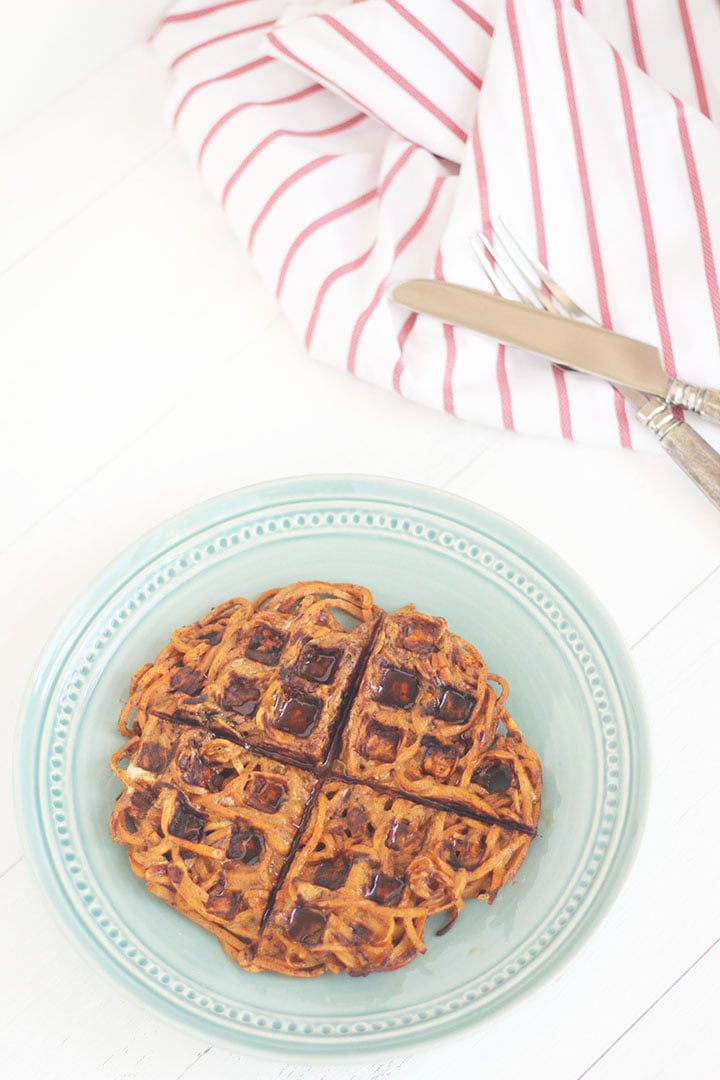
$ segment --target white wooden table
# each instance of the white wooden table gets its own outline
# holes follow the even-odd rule
[[[131,1078],[135,1080],[203,1080],[220,1076],[414,1080],[461,1073],[504,1079],[720,1076],[720,874],[715,827],[719,818],[720,516],[665,458],[542,442],[462,424],[310,362],[164,123],[165,78],[141,39],[165,4],[160,0],[5,0],[0,45],[0,357],[2,361],[0,627],[3,684],[0,882],[0,1068],[12,1078]],[[164,518],[219,492],[272,477],[327,471],[377,473],[423,482],[472,498],[533,531],[584,576],[606,605],[632,650],[645,691],[652,730],[652,788],[649,818],[637,862],[609,916],[572,964],[528,1000],[469,1037],[403,1060],[338,1068],[284,1065],[237,1057],[178,1033],[124,998],[68,943],[33,878],[13,823],[11,743],[24,689],[39,652],[66,609],[102,567],[134,539]],[[237,447],[240,421],[244,445],[263,444],[257,457]],[[174,437],[190,425],[196,435],[191,445]],[[371,439],[355,437],[370,417]]]

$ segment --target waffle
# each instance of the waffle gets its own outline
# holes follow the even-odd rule
[[[540,807],[541,772],[539,761],[503,707],[508,688],[504,680],[489,674],[482,656],[472,645],[447,631],[445,620],[420,615],[411,607],[382,618],[344,733],[337,768],[350,777],[375,781],[411,796],[425,798],[480,815],[532,828],[537,825]]]
[[[123,788],[110,817],[111,838],[127,847],[131,868],[155,895],[214,934],[227,953],[245,969],[305,977],[343,971],[355,976],[396,969],[423,952],[427,918],[443,914],[447,931],[468,898],[491,901],[515,875],[536,833],[542,785],[541,764],[506,711],[507,684],[489,672],[478,650],[447,630],[446,620],[423,615],[410,606],[389,615],[376,606],[370,593],[360,586],[305,582],[263,594],[255,603],[239,598],[223,603],[193,625],[180,628],[154,662],[136,671],[118,725],[126,740],[110,763]]]

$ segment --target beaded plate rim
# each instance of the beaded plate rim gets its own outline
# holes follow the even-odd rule
[[[545,981],[584,941],[609,906],[633,859],[647,802],[647,738],[642,703],[630,658],[615,627],[587,586],[547,547],[512,523],[466,500],[417,485],[368,477],[296,477],[231,492],[194,507],[156,528],[112,563],[82,597],[47,646],[29,688],[16,743],[16,795],[27,848],[40,881],[58,913],[73,916],[68,931],[97,965],[156,1013],[213,1042],[267,1056],[324,1061],[407,1051],[486,1019]],[[241,1006],[198,989],[135,943],[73,842],[74,812],[71,783],[73,736],[82,720],[83,692],[95,676],[106,646],[142,613],[143,606],[209,560],[226,558],[245,546],[271,543],[276,535],[320,535],[359,529],[396,533],[408,544],[431,546],[496,578],[562,643],[582,680],[586,701],[599,720],[602,801],[595,833],[586,841],[575,878],[554,907],[554,918],[516,948],[503,970],[494,969],[421,1008],[385,1010],[373,1019],[327,1018],[321,1021]]]

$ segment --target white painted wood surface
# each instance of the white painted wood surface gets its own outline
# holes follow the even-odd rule
[[[424,1080],[449,1073],[538,1080],[719,1076],[720,875],[715,824],[720,817],[718,672],[720,668],[720,517],[665,459],[534,441],[465,425],[310,363],[165,125],[165,80],[141,39],[165,5],[161,1],[5,0],[0,38],[0,352],[4,389],[1,401],[0,651],[3,680],[0,885],[0,1057],[4,1074],[13,1077],[197,1080],[236,1075],[264,1080]],[[473,1035],[401,1061],[343,1067],[310,1067],[261,1062],[212,1048],[155,1020],[105,982],[65,938],[34,880],[13,823],[11,741],[24,689],[40,649],[69,605],[106,563],[153,524],[199,500],[262,478],[332,470],[385,474],[427,483],[467,496],[519,522],[557,550],[595,589],[618,624],[637,662],[653,730],[651,810],[637,862],[611,913],[583,951],[542,990]],[[192,427],[192,444],[174,437]]]

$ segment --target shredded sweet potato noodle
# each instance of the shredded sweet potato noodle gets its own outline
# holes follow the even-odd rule
[[[329,971],[360,975],[398,968],[423,951],[427,918],[444,913],[443,933],[450,928],[467,898],[491,901],[516,874],[530,847],[539,817],[542,780],[540,762],[505,709],[508,687],[471,644],[449,632],[444,619],[420,614],[411,605],[389,615],[375,605],[370,591],[358,585],[303,582],[266,592],[253,603],[240,597],[227,601],[196,622],[175,631],[168,646],[135,673],[117,725],[126,742],[111,758],[111,768],[123,787],[109,820],[112,839],[127,847],[131,868],[155,895],[215,935],[225,951],[245,969],[306,977]]]

